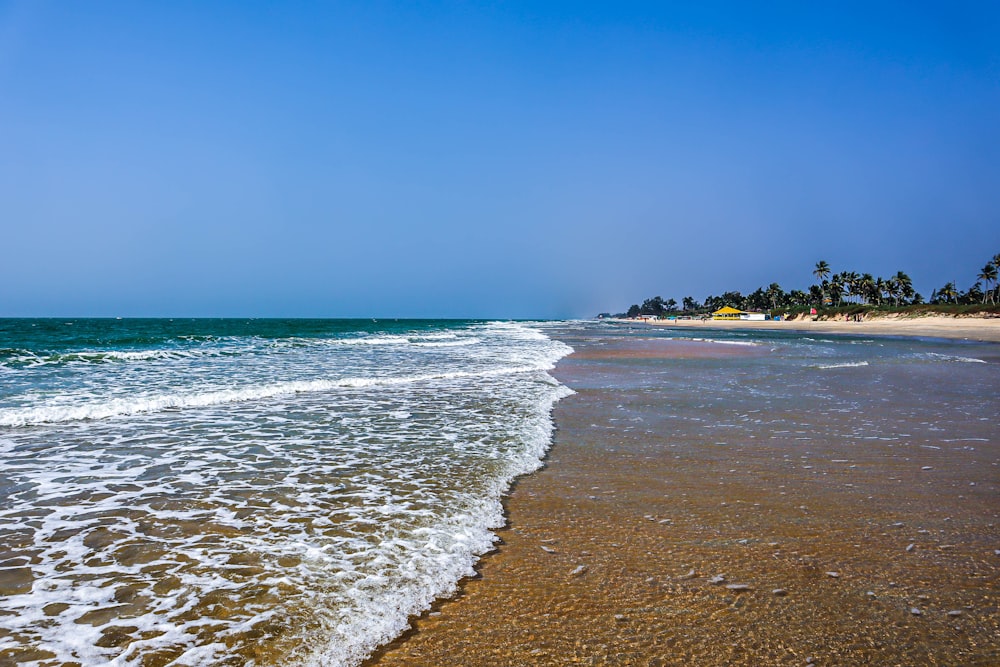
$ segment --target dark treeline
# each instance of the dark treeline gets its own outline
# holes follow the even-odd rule
[[[728,291],[718,296],[708,295],[702,303],[689,296],[684,297],[679,305],[674,298],[665,299],[660,296],[648,298],[640,304],[634,304],[626,311],[614,317],[664,317],[672,315],[705,315],[726,306],[748,311],[777,313],[798,312],[814,308],[820,310],[842,308],[846,306],[861,306],[867,309],[887,309],[902,308],[924,304],[946,306],[996,305],[1000,292],[997,273],[1000,268],[999,252],[977,273],[975,282],[964,291],[957,288],[953,280],[934,290],[927,301],[913,287],[911,278],[901,270],[887,278],[847,271],[834,274],[826,261],[818,261],[812,273],[817,281],[805,290],[794,289],[787,292],[777,283],[772,283],[766,288],[760,287],[746,296],[738,291]],[[605,312],[600,316],[611,316]]]

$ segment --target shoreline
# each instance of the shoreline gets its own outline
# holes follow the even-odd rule
[[[846,447],[839,437],[810,443],[808,465],[788,466],[789,443],[723,447],[654,427],[661,412],[630,368],[656,361],[656,346],[639,339],[596,345],[572,343],[577,351],[560,361],[553,375],[578,392],[557,403],[552,415],[558,428],[541,470],[516,480],[504,502],[508,524],[498,531],[498,548],[480,558],[476,577],[463,580],[455,597],[439,601],[413,622],[411,629],[364,661],[365,667],[412,667],[550,665],[966,664],[983,666],[1000,660],[1000,602],[997,595],[997,473],[996,444],[984,444],[974,461],[959,447],[913,445],[901,457],[891,443]],[[704,343],[706,354],[687,355],[699,342],[682,341],[680,355],[663,346],[659,357],[703,364],[724,355],[755,354],[753,349]],[[997,430],[987,421],[965,435],[984,435],[992,443]],[[635,428],[614,426],[624,410],[639,420]]]
[[[775,321],[675,320],[635,320],[612,318],[604,320],[620,324],[643,325],[680,329],[757,330],[836,334],[921,337],[988,342],[1000,342],[1000,318],[959,317],[943,316],[924,316],[920,317],[879,317],[860,321],[799,319]]]

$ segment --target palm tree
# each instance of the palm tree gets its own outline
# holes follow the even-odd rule
[[[885,281],[885,287],[887,298],[893,300],[896,306],[900,305],[901,290],[901,286],[898,280],[894,277],[891,277]]]
[[[820,284],[821,296],[821,305],[826,296],[825,283],[826,279],[830,276],[831,270],[827,262],[822,260],[817,262],[814,269],[813,274],[816,277]]]
[[[900,297],[908,302],[913,298],[914,292],[911,279],[907,274],[902,271],[898,271],[896,275],[892,278],[897,282]]]
[[[892,293],[888,283],[881,277],[878,277],[874,282],[873,294],[875,297],[876,305],[881,307],[883,298],[886,294],[891,299]]]
[[[876,299],[876,282],[871,273],[865,273],[859,280],[859,289],[862,299],[866,305],[869,304]]]
[[[785,293],[778,283],[771,283],[767,289],[766,294],[772,305],[772,310],[776,310],[778,307],[778,300],[784,300]]]
[[[823,281],[829,277],[831,272],[830,268],[827,262],[822,260],[817,262],[814,269],[813,274],[819,281]]]
[[[954,282],[948,282],[937,291],[938,298],[943,299],[946,303],[950,302],[957,303],[958,295]]]
[[[993,291],[989,284],[997,281],[998,275],[998,269],[992,262],[988,262],[978,274],[977,278],[984,282],[984,287],[982,303],[985,304],[988,297],[993,303]]]
[[[1000,253],[997,253],[992,259],[989,263],[993,264],[996,269],[1000,270]],[[994,277],[994,293],[1000,294],[1000,284],[997,284],[998,280]]]
[[[839,275],[837,275],[832,277],[829,283],[826,287],[830,296],[831,304],[836,303],[837,306],[842,305],[844,290],[844,285],[842,280]]]
[[[822,286],[812,285],[809,288],[809,295],[808,293],[809,302],[818,306],[821,307],[825,304],[825,292],[829,283],[824,280]],[[800,305],[808,305],[806,302]]]
[[[852,271],[844,274],[845,291],[849,297],[860,297],[860,277],[858,273]]]
[[[836,294],[836,302],[838,307],[842,304],[843,296],[847,293],[849,293],[847,282],[847,272],[842,272],[832,276],[830,280],[831,300],[834,294]]]

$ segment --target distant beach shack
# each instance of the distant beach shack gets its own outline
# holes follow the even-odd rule
[[[743,311],[727,306],[726,306],[712,313],[712,320],[718,320],[735,321],[739,320],[744,321],[764,321],[766,317],[765,313]]]
[[[725,306],[712,313],[712,320],[740,320],[743,313],[743,311],[727,306]]]

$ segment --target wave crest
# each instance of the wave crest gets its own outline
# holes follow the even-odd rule
[[[423,382],[500,376],[548,370],[552,368],[552,363],[540,363],[533,365],[513,366],[471,371],[444,372],[396,377],[349,377],[332,380],[288,381],[259,386],[186,393],[172,393],[123,398],[114,398],[71,405],[50,404],[27,408],[12,408],[0,409],[0,426],[20,427],[62,422],[94,420],[171,410],[199,408],[300,394],[379,386],[391,386]]]

